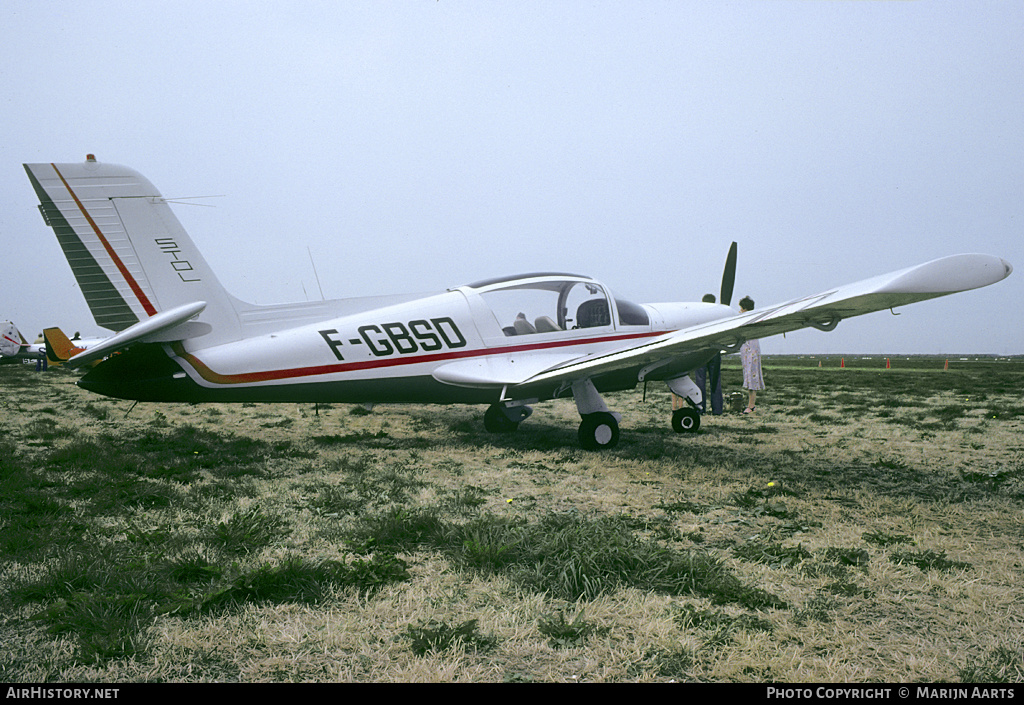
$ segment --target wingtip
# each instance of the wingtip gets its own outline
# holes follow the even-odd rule
[[[977,289],[997,283],[1008,277],[1013,267],[1005,260],[996,256],[984,254],[961,254],[946,257],[916,266],[899,273],[886,289],[894,292],[932,294],[940,295]]]

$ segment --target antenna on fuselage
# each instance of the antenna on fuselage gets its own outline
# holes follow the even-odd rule
[[[326,300],[323,293],[322,288],[311,252],[309,246],[307,246],[307,250],[314,273],[315,277],[321,296],[321,300]]]

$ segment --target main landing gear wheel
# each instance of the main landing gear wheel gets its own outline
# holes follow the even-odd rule
[[[484,416],[484,426],[487,431],[493,433],[507,433],[516,432],[520,423],[509,418],[502,406],[495,404],[488,407]]]
[[[692,433],[697,431],[700,426],[700,413],[694,409],[688,408],[682,408],[674,411],[672,417],[672,426],[674,431],[678,433]]]
[[[583,416],[579,429],[578,436],[580,444],[584,449],[591,450],[611,449],[619,442],[619,430],[618,423],[612,413],[602,412],[595,412]]]

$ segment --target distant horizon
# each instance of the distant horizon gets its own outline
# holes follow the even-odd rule
[[[848,357],[881,357],[898,358],[905,357],[950,358],[967,358],[971,357],[996,359],[1003,358],[1009,359],[1016,358],[1024,358],[1024,353],[1009,354],[999,353],[966,353],[962,352],[954,353],[884,353],[878,352],[874,353],[858,352],[834,353],[821,353],[815,352],[799,353],[788,352],[784,353],[762,353],[762,358],[779,357],[806,357],[825,358]],[[737,355],[740,353],[732,353],[729,355]]]

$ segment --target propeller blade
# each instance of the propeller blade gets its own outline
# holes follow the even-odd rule
[[[733,293],[736,271],[737,249],[737,242],[732,242],[727,258],[723,276],[721,291],[720,302],[725,305],[731,305],[731,300]]]

